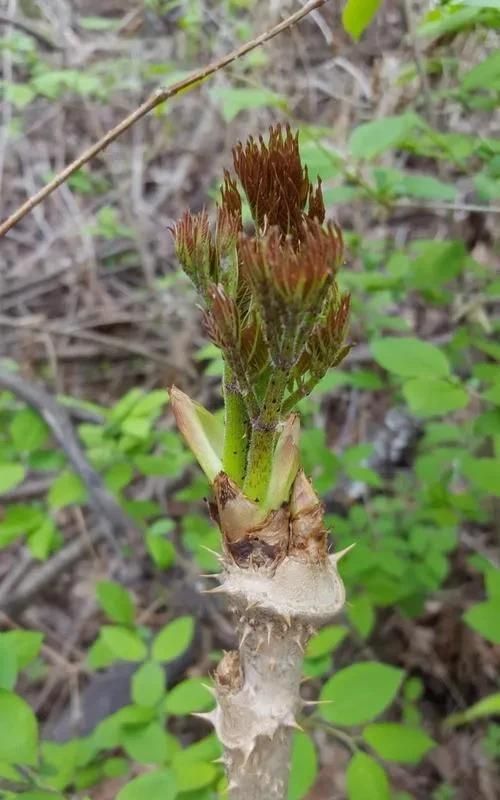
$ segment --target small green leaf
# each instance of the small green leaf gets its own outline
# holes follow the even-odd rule
[[[126,628],[117,626],[102,626],[100,632],[100,637],[104,645],[118,658],[122,660],[135,662],[143,660],[147,654],[147,649],[144,643],[140,638],[137,633]]]
[[[193,792],[211,784],[218,775],[217,769],[213,764],[197,761],[190,762],[188,768],[180,754],[173,759],[172,765],[176,778],[177,787],[180,793],[189,792]]]
[[[415,378],[405,383],[403,387],[403,393],[412,413],[423,416],[430,416],[446,414],[466,407],[469,401],[469,396],[467,392],[462,386],[449,381],[420,378]]]
[[[13,690],[17,679],[17,661],[15,653],[9,646],[3,635],[0,633],[0,689]]]
[[[463,462],[462,469],[464,474],[474,487],[484,492],[498,496],[500,495],[500,458],[477,458],[469,457]]]
[[[0,463],[0,494],[12,490],[24,480],[25,472],[23,465],[15,463]]]
[[[381,0],[347,0],[342,12],[342,22],[345,30],[350,34],[353,39],[358,40],[362,34],[372,21],[381,4]]]
[[[291,763],[288,793],[288,800],[300,800],[305,797],[308,792],[314,784],[316,778],[318,767],[318,760],[315,746],[311,737],[305,733],[295,732],[293,736],[292,744]]]
[[[414,764],[419,763],[426,753],[434,747],[436,743],[421,728],[415,728],[396,723],[373,723],[365,727],[362,734],[364,739],[382,759],[399,763]]]
[[[445,183],[429,175],[410,174],[403,177],[397,186],[397,194],[422,199],[439,200],[452,202],[455,199],[457,191],[453,185]]]
[[[135,610],[133,601],[129,592],[117,583],[112,581],[102,581],[97,584],[96,591],[98,602],[109,618],[115,622],[125,625],[130,625],[134,622]]]
[[[15,447],[18,452],[23,453],[42,447],[47,439],[49,431],[47,426],[39,414],[29,408],[25,408],[15,414],[12,420],[9,430]]]
[[[396,146],[406,138],[419,123],[419,118],[413,112],[397,116],[386,116],[360,125],[354,129],[349,140],[349,149],[354,158],[365,159],[371,159],[383,152]]]
[[[35,631],[13,630],[0,634],[0,641],[4,642],[10,651],[14,653],[16,660],[18,670],[25,668],[38,654],[43,640],[43,634]]]
[[[152,652],[152,656],[156,661],[169,662],[175,659],[185,651],[191,643],[194,633],[194,619],[188,615],[177,619],[170,623],[161,630],[156,637],[153,643]]]
[[[51,518],[46,518],[38,529],[30,533],[28,540],[28,547],[34,558],[41,560],[46,560],[49,556],[57,547],[62,540],[61,535],[54,522]]]
[[[17,695],[6,690],[0,688],[0,715],[2,734],[0,738],[0,761],[16,764],[36,765],[37,761],[38,727],[36,717],[28,704]]]
[[[384,770],[374,759],[362,752],[358,752],[353,757],[349,763],[347,770],[346,777],[348,800],[390,800],[390,791],[388,779]]]
[[[464,619],[468,625],[478,632],[487,639],[495,644],[500,645],[500,600],[498,597],[474,605],[465,612]]]
[[[161,699],[165,691],[165,675],[161,666],[155,662],[150,661],[143,664],[135,673],[132,678],[132,698],[136,705],[150,707],[155,706]]]
[[[383,339],[374,340],[371,344],[371,349],[376,361],[388,371],[403,377],[414,378],[440,378],[447,377],[450,373],[450,366],[447,358],[441,350],[432,344],[411,337],[403,338],[388,337]]]
[[[124,727],[121,737],[121,741],[127,753],[131,758],[140,763],[151,764],[163,764],[168,760],[170,753],[170,738],[160,723],[156,720],[153,720],[147,724],[142,726],[136,726]]]
[[[7,507],[1,523],[0,521],[0,546],[5,546],[9,544],[21,535],[25,535],[36,529],[43,521],[45,517],[42,510],[25,504],[12,504]]]
[[[86,489],[80,477],[75,473],[69,470],[64,470],[56,479],[49,490],[47,498],[48,503],[51,509],[56,510],[60,509],[72,504],[78,504],[84,502],[86,498]]]
[[[347,617],[359,635],[363,638],[367,638],[371,632],[375,623],[375,614],[372,603],[367,594],[363,594],[351,599],[346,608]]]
[[[213,706],[213,699],[206,685],[207,681],[200,678],[190,678],[183,681],[169,691],[166,697],[164,705],[164,710],[168,713],[176,715],[183,715],[203,711]]]
[[[330,625],[325,627],[311,638],[306,649],[305,657],[311,659],[320,658],[332,652],[339,646],[346,636],[348,632],[344,626],[336,625]]]
[[[157,566],[162,569],[166,569],[172,565],[175,562],[176,554],[175,548],[172,542],[167,539],[163,538],[148,531],[146,535],[146,546],[149,554]]]
[[[210,94],[218,100],[221,106],[223,116],[226,122],[232,121],[242,110],[252,110],[256,108],[269,107],[277,107],[286,108],[286,101],[281,95],[261,87],[243,87],[239,88],[225,87],[218,87],[211,90]]]
[[[393,701],[401,685],[404,675],[402,670],[377,662],[362,662],[343,669],[328,679],[321,692],[321,700],[332,701],[320,707],[321,714],[326,720],[335,724],[348,726],[364,724],[379,716]]]
[[[464,711],[450,715],[445,721],[446,726],[453,727],[485,717],[493,715],[500,715],[500,692],[488,696],[482,699]]]
[[[174,773],[170,770],[165,769],[154,772],[150,772],[139,776],[131,781],[117,793],[116,800],[153,800],[175,800],[177,793],[177,788]]]

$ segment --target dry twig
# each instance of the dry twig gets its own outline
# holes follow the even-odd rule
[[[0,225],[0,237],[5,234],[27,214],[36,207],[75,172],[151,111],[169,99],[193,87],[212,75],[276,36],[296,23],[313,11],[325,5],[328,0],[310,0],[304,6],[275,26],[217,60],[194,72],[189,76],[168,88],[155,90],[149,98],[124,119],[61,171],[48,183],[25,202]]]

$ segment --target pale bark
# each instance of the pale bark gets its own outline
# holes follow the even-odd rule
[[[216,672],[216,709],[206,716],[213,724],[224,749],[224,761],[229,781],[229,797],[233,800],[286,800],[287,795],[291,736],[303,704],[299,693],[304,649],[310,637],[320,625],[332,618],[344,605],[344,589],[336,567],[337,556],[328,557],[326,551],[326,533],[322,521],[323,510],[308,481],[299,473],[289,506],[269,515],[266,523],[248,529],[245,536],[240,533],[245,521],[240,518],[238,536],[233,539],[227,528],[227,521],[234,521],[240,499],[242,515],[250,517],[248,499],[232,491],[226,480],[218,498],[218,520],[223,534],[226,552],[220,586],[213,591],[225,593],[239,633],[239,650],[225,654]],[[279,541],[280,529],[286,541]]]

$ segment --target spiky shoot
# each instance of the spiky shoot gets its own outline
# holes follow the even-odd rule
[[[334,556],[329,558],[322,506],[299,464],[299,418],[293,411],[299,400],[310,392],[330,367],[337,365],[350,350],[346,340],[350,297],[338,289],[337,272],[343,260],[343,239],[338,225],[326,221],[320,180],[313,186],[300,159],[298,136],[278,125],[271,129],[268,141],[250,138],[232,150],[236,178],[225,172],[214,233],[205,214],[186,214],[173,229],[177,256],[203,300],[205,326],[210,339],[220,348],[224,362],[224,424],[174,387],[170,395],[177,423],[213,487],[212,515],[221,530],[224,555],[220,586],[213,590],[229,595],[241,638],[239,650],[225,656],[216,672],[217,708],[210,717],[224,746],[231,800],[281,800],[286,797],[290,735],[301,707],[299,688],[303,648],[312,632],[343,606],[344,592]],[[254,223],[252,231],[244,230],[239,181]]]

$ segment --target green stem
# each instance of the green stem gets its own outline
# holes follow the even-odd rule
[[[224,434],[223,465],[225,473],[241,487],[245,473],[247,448],[248,444],[247,429],[248,423],[243,400],[232,382],[232,370],[225,364],[224,374],[225,433]]]
[[[252,431],[248,454],[246,475],[243,487],[244,493],[256,502],[264,502],[270,478],[278,424],[281,418],[281,408],[288,378],[288,372],[277,370],[269,380],[261,412],[258,417],[252,420]]]

